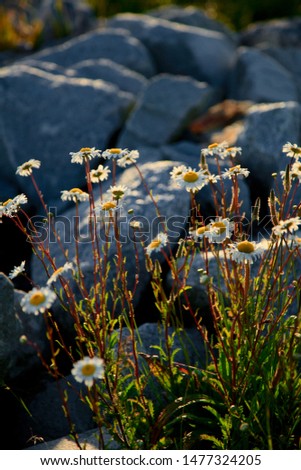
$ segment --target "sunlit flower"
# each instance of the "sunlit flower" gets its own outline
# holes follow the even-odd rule
[[[71,158],[71,163],[77,163],[82,164],[89,160],[90,160],[96,157],[100,157],[101,155],[101,151],[96,149],[95,148],[95,147],[90,148],[88,147],[83,147],[77,152],[70,152]]]
[[[107,149],[103,152],[102,153],[102,157],[109,160],[113,158],[118,159],[116,158],[120,159],[129,154],[129,150],[128,149],[114,148],[110,148],[112,149]]]
[[[234,244],[229,245],[226,251],[230,256],[232,260],[238,263],[242,263],[246,264],[248,263],[253,264],[254,260],[263,256],[264,252],[266,251],[262,244],[245,240]]]
[[[135,229],[136,230],[141,229],[143,226],[142,222],[137,220],[131,220],[129,224],[131,228]]]
[[[41,288],[35,288],[31,290],[31,291],[24,295],[20,302],[22,309],[25,313],[38,315],[38,313],[42,313],[46,311],[45,310],[50,308],[53,304],[56,298],[55,293],[47,287]]]
[[[136,163],[136,162],[139,157],[139,153],[137,150],[133,150],[129,152],[118,158],[116,162],[118,166],[125,168],[125,167],[134,163]]]
[[[95,207],[95,213],[98,214],[101,212],[107,212],[112,213],[116,211],[116,210],[121,207],[119,206],[116,200],[110,199],[112,200],[105,200],[103,201]]]
[[[127,191],[127,187],[123,185],[116,185],[114,186],[110,186],[110,188],[108,191],[114,199],[118,200],[122,199],[125,195]]]
[[[26,260],[22,261],[20,265],[16,267],[16,265],[11,271],[8,276],[11,280],[15,278],[24,272],[25,272],[25,261]]]
[[[250,173],[250,171],[246,168],[241,168],[241,165],[236,165],[226,170],[222,173],[222,177],[225,178],[231,179],[236,176],[237,177],[241,176],[246,177],[248,177]]]
[[[242,150],[242,148],[240,147],[236,147],[235,146],[231,147],[225,148],[223,152],[222,153],[222,158],[230,157],[234,158],[239,154],[241,154]]]
[[[207,230],[204,235],[206,236],[211,243],[221,243],[225,241],[226,239],[230,239],[234,230],[234,223],[227,219],[218,218],[217,220],[211,221],[209,225]]]
[[[175,182],[178,187],[185,189],[189,192],[196,192],[203,188],[207,184],[207,180],[203,170],[196,170],[189,167],[185,167],[185,170],[181,165],[181,171],[177,175],[175,168],[173,169],[171,179]]]
[[[90,171],[91,182],[94,183],[98,183],[107,180],[111,171],[106,165],[104,168],[104,166],[100,164],[97,168]]]
[[[86,386],[91,387],[96,379],[104,379],[104,362],[101,358],[95,357],[92,358],[88,357],[84,357],[84,358],[74,363],[71,372],[74,377],[76,381],[85,383]]]
[[[47,283],[47,285],[51,285],[52,283],[56,282],[59,277],[65,273],[70,270],[73,271],[74,269],[73,264],[70,262],[66,262],[63,266],[55,270],[48,280]]]
[[[201,226],[199,227],[198,227],[194,230],[190,230],[189,233],[194,239],[199,240],[203,239],[206,235],[209,229],[209,226]]]
[[[296,177],[299,181],[300,184],[301,182],[301,162],[297,161],[295,161],[292,166],[290,172],[291,178],[295,179]]]
[[[273,227],[272,230],[275,235],[279,236],[297,231],[299,227],[300,224],[301,226],[301,218],[299,217],[294,217],[288,219],[279,221],[279,224]]]
[[[155,239],[153,239],[151,243],[147,246],[146,251],[149,256],[152,252],[160,252],[163,247],[166,246],[168,239],[167,235],[165,233],[161,232],[160,232]]]
[[[25,194],[21,193],[23,194],[18,195],[12,199],[8,199],[8,200],[1,204],[1,211],[2,215],[5,215],[9,217],[13,217],[18,211],[19,210],[21,205],[25,204],[29,201],[28,200]]]
[[[220,175],[216,175],[212,174],[206,170],[205,169],[204,174],[206,183],[216,183],[221,179]]]
[[[61,198],[63,201],[67,201],[67,200],[75,202],[79,202],[87,201],[89,198],[89,194],[85,192],[78,188],[73,188],[69,190],[65,190],[61,191],[62,195],[61,194]]]
[[[223,142],[221,143],[213,143],[208,146],[208,147],[201,150],[202,155],[207,156],[222,156],[223,159],[225,150],[228,146],[228,144],[227,142]]]
[[[288,157],[293,157],[296,159],[298,159],[301,155],[301,147],[297,146],[297,144],[293,144],[289,142],[287,142],[283,147],[282,151],[287,154],[285,155]]]
[[[178,165],[180,166],[175,166],[170,173],[171,179],[175,180],[176,178],[180,176],[187,171],[187,167],[184,165]]]
[[[41,162],[38,160],[34,159],[30,159],[30,160],[17,167],[16,174],[26,177],[31,175],[32,173],[33,168],[39,169],[41,165]]]

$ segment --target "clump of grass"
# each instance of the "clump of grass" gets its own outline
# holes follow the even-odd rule
[[[163,215],[137,164],[139,152],[125,149],[108,149],[104,152],[88,147],[71,154],[71,163],[82,165],[86,180],[86,189],[74,188],[62,191],[62,200],[74,201],[76,216],[82,201],[89,203],[89,226],[93,281],[87,285],[82,264],[78,216],[74,226],[75,249],[72,258],[55,227],[55,221],[49,212],[33,173],[40,168],[40,161],[32,159],[17,168],[17,175],[31,178],[45,212],[45,217],[66,262],[58,267],[50,251],[49,239],[41,240],[34,223],[29,217],[24,225],[19,215],[27,216],[22,206],[28,201],[24,193],[0,204],[0,215],[11,218],[32,244],[34,255],[40,259],[48,278],[45,286],[34,286],[20,302],[25,313],[44,316],[52,357],[50,362],[41,356],[44,365],[60,386],[62,380],[72,384],[61,370],[58,357],[64,356],[75,379],[86,384],[79,397],[93,413],[98,433],[100,448],[105,448],[103,429],[108,430],[114,440],[124,449],[301,449],[301,387],[300,364],[301,352],[300,264],[300,204],[294,205],[293,200],[301,180],[300,158],[301,148],[294,144],[286,143],[282,151],[290,158],[286,170],[280,173],[282,187],[271,191],[268,203],[272,228],[266,239],[259,242],[252,239],[254,221],[260,221],[260,199],[256,200],[251,216],[241,213],[240,180],[249,176],[249,170],[236,164],[235,160],[242,150],[222,142],[202,150],[198,169],[183,165],[172,168],[170,184],[189,194],[191,209],[189,230],[174,251],[169,241],[168,229],[165,225],[155,237],[143,242],[138,237],[131,239],[135,250],[136,275],[134,284],[129,283],[119,224],[119,210],[126,200],[128,188],[116,184],[116,167],[134,166],[159,216]],[[143,248],[143,260],[151,277],[151,285],[165,340],[153,356],[139,353],[139,336],[136,324],[134,303],[139,274],[139,243]],[[179,332],[184,328],[180,320],[188,315],[191,319],[207,352],[207,363],[201,367],[197,364],[180,364],[175,360],[174,335],[169,333],[171,324]],[[200,271],[200,283],[207,293],[214,332],[209,332],[202,318],[202,304],[195,309],[190,300],[189,274],[194,262],[201,261],[203,267]],[[74,330],[72,346],[61,329],[51,309],[56,298],[72,322]],[[196,195],[206,186],[211,186],[215,212],[209,220],[204,220]],[[80,448],[76,429],[70,417],[67,393],[62,393],[62,402],[71,433]],[[167,263],[173,279],[171,289],[165,286],[160,259]],[[227,204],[225,180],[230,180],[232,187],[232,202]],[[10,277],[27,274],[22,263],[12,271]],[[140,224],[135,219],[130,222],[135,234],[139,234]],[[108,191],[103,192],[103,183],[112,176],[112,184]],[[103,162],[91,171],[90,162],[101,157]],[[229,162],[229,168],[221,171],[221,159]],[[108,254],[113,248],[116,254],[113,265]],[[213,174],[210,167],[212,160],[218,170]]]

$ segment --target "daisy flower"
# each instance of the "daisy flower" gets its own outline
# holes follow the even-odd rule
[[[54,302],[56,298],[55,293],[47,287],[40,288],[34,288],[23,297],[20,302],[22,309],[25,313],[37,315],[41,313],[45,312],[45,310],[50,308]]]
[[[15,278],[24,272],[25,272],[25,261],[26,260],[22,261],[20,265],[16,267],[16,265],[11,271],[8,276],[11,280]]]
[[[107,212],[111,212],[109,213],[115,212],[119,207],[120,209],[120,204],[119,206],[116,200],[106,200],[104,201],[103,201],[98,205],[95,208],[95,212],[96,214],[102,212],[100,211]]]
[[[233,179],[231,178],[235,176],[240,177],[238,176],[248,177],[250,173],[250,171],[246,168],[241,168],[241,165],[236,165],[226,170],[222,173],[222,177],[224,178]]]
[[[85,148],[81,148],[78,152],[70,152],[69,155],[71,155],[71,163],[77,163],[82,164],[89,160],[90,160],[96,157],[100,157],[101,155],[101,151],[96,149],[95,148],[95,147],[90,148],[88,147],[83,147]]]
[[[39,169],[41,165],[41,162],[38,160],[34,159],[30,159],[30,160],[17,167],[16,174],[26,177],[31,175],[32,173],[33,168]]]
[[[229,147],[224,149],[221,156],[222,158],[229,157],[235,158],[236,156],[241,154],[242,150],[242,148],[241,147],[237,147],[233,146],[234,147]]]
[[[290,172],[291,178],[296,178],[300,181],[298,182],[301,183],[301,162],[297,161],[295,161],[292,166]]]
[[[297,146],[297,144],[292,144],[289,142],[287,142],[283,147],[282,149],[283,153],[286,153],[286,156],[289,157],[293,157],[297,159],[301,156],[301,147]]]
[[[209,226],[200,226],[194,230],[190,230],[189,233],[194,239],[199,240],[203,239],[206,235],[209,229]]]
[[[134,228],[132,229],[137,230],[143,227],[143,226],[142,222],[141,222],[137,220],[131,220],[129,224],[131,228]]]
[[[301,226],[301,218],[299,217],[294,217],[285,220],[281,220],[278,225],[274,226],[272,230],[275,235],[280,236],[287,233],[291,233],[297,231],[299,227],[300,224]]]
[[[223,158],[226,156],[223,156],[226,148],[228,147],[228,143],[224,141],[225,142],[219,143],[221,144],[215,143],[213,143],[208,146],[208,147],[201,150],[201,154],[204,156],[220,156]]]
[[[171,179],[174,180],[178,177],[180,176],[187,171],[187,167],[184,165],[178,165],[180,166],[175,166],[170,173]]]
[[[93,183],[98,183],[107,180],[111,171],[106,165],[104,168],[104,166],[100,164],[97,168],[90,171],[90,176],[92,184]]]
[[[238,263],[242,263],[246,264],[248,263],[253,264],[253,261],[260,257],[264,255],[265,250],[260,243],[252,242],[246,240],[233,244],[229,245],[226,251],[230,255],[231,259]]]
[[[95,357],[91,358],[86,356],[82,359],[74,363],[73,367],[71,372],[74,377],[76,381],[85,383],[86,386],[91,387],[96,379],[103,379],[104,375],[104,362],[101,358]]]
[[[1,206],[2,210],[2,215],[5,215],[9,217],[13,217],[18,211],[20,207],[23,204],[27,204],[28,200],[25,194],[24,195],[23,193],[11,199],[9,199],[3,203],[2,204]]]
[[[129,150],[128,149],[114,148],[110,148],[112,149],[107,149],[103,152],[102,153],[102,157],[109,160],[112,158],[116,158],[120,159],[129,154]]]
[[[185,167],[185,169],[181,167],[181,172],[177,176],[175,169],[172,172],[173,174],[171,178],[175,182],[178,187],[185,189],[189,192],[196,192],[203,188],[207,184],[207,180],[203,170],[196,170],[189,167]]]
[[[110,188],[108,191],[114,199],[118,200],[117,201],[121,199],[125,196],[126,193],[128,188],[126,186],[122,185],[116,185],[114,186],[110,186]]]
[[[78,188],[73,188],[69,190],[65,190],[61,191],[62,195],[61,194],[61,199],[64,201],[71,200],[75,202],[79,202],[86,201],[89,199],[89,194],[85,192]]]
[[[118,158],[116,162],[118,166],[125,168],[128,165],[135,163],[139,157],[139,153],[137,150],[133,150],[128,153]]]
[[[165,246],[166,246],[168,239],[167,235],[165,233],[161,232],[160,232],[155,239],[153,239],[151,243],[147,246],[146,251],[146,252],[149,256],[152,252],[157,252],[161,251],[161,248]]]
[[[63,266],[55,270],[48,280],[47,283],[47,285],[51,285],[52,283],[56,282],[59,277],[60,276],[70,270],[74,272],[74,268],[72,263],[70,262],[66,262]]]
[[[230,238],[234,230],[234,223],[229,221],[231,220],[227,219],[218,218],[220,219],[218,219],[210,222],[210,223],[207,230],[204,235],[206,236],[211,243],[221,243]]]

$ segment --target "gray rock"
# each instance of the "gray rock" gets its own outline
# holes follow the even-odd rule
[[[145,76],[150,77],[156,73],[150,54],[142,43],[124,30],[119,30],[107,28],[96,30],[79,36],[69,40],[60,45],[51,47],[34,54],[30,58],[51,62],[64,67],[71,67],[80,61],[105,58],[124,66]]]
[[[108,23],[110,27],[127,29],[132,35],[140,40],[147,48],[150,52],[157,67],[159,73],[166,73],[190,76],[198,80],[207,82],[211,85],[218,87],[223,87],[233,54],[235,50],[235,45],[229,38],[220,32],[183,25],[145,15],[125,14],[121,14],[112,18]]]
[[[291,75],[296,85],[298,93],[298,101],[301,102],[301,79],[300,75],[301,65],[301,51],[300,47],[288,47],[284,48],[278,47],[270,47],[263,46],[259,49],[271,57],[281,64]]]
[[[17,341],[17,323],[14,310],[14,288],[12,282],[2,273],[0,273],[0,384],[6,377],[12,365],[12,361],[16,347]]]
[[[96,59],[86,60],[76,63],[70,68],[65,68],[54,63],[35,59],[27,59],[25,64],[57,75],[64,75],[68,77],[76,77],[87,78],[93,80],[102,80],[117,87],[122,91],[130,93],[134,95],[138,95],[147,83],[147,79],[142,75],[127,68],[108,59]]]
[[[174,5],[164,5],[156,9],[148,11],[147,14],[152,16],[166,20],[175,22],[190,26],[221,32],[235,41],[236,39],[236,34],[232,31],[225,25],[221,22],[217,21],[206,14],[206,12],[197,7],[189,6],[185,7],[185,8]]]
[[[74,64],[72,68],[77,76],[93,79],[101,79],[118,87],[120,90],[131,93],[136,96],[140,93],[146,85],[147,81],[145,77],[139,73],[129,69],[108,59],[101,59],[97,60],[87,60]]]
[[[95,422],[93,419],[93,415],[87,404],[82,402],[80,398],[80,392],[84,394],[87,390],[86,386],[76,381],[71,374],[65,378],[58,381],[59,382],[49,381],[45,382],[42,389],[36,395],[28,404],[28,408],[32,416],[28,416],[24,420],[24,426],[29,426],[32,430],[33,434],[41,437],[47,441],[68,435],[70,431],[68,421],[65,416],[62,406],[62,398],[63,394],[67,394],[68,398],[68,408],[73,425],[74,424],[76,432],[81,433],[95,428]]]
[[[183,131],[187,124],[192,119],[208,109],[211,105],[219,100],[219,94],[211,87],[188,77],[173,76],[166,74],[161,74],[150,80],[148,84],[127,121],[119,139],[119,143],[120,147],[138,148],[141,146],[159,146],[170,142],[176,139]]]
[[[256,103],[265,102],[298,101],[298,93],[296,85],[290,72],[271,57],[256,49],[243,47],[238,49],[236,59],[229,77],[229,83],[228,98],[238,100],[248,100]]]
[[[43,0],[39,2],[35,2],[35,6],[31,10],[32,16],[31,21],[38,19],[43,24],[42,33],[42,37],[43,41],[47,41],[55,39],[59,37],[72,34],[75,35],[83,33],[95,25],[96,20],[91,6],[82,0],[62,0],[59,4],[54,0]]]
[[[254,197],[259,196],[262,192],[266,197],[274,182],[272,173],[283,170],[289,160],[282,153],[282,146],[288,141],[293,143],[299,142],[300,136],[300,104],[293,102],[272,104],[263,104],[255,105],[249,109],[246,116],[244,130],[238,139],[237,143],[242,149],[242,154],[238,159],[239,163],[249,168],[251,172],[249,178],[255,192]]]
[[[257,46],[265,44],[266,45],[280,47],[300,47],[301,43],[301,19],[298,17],[291,19],[282,19],[252,24],[246,30],[241,33],[241,44],[249,46]]]
[[[66,174],[65,167],[70,161],[69,152],[76,151],[83,147],[106,148],[112,135],[120,128],[133,101],[132,95],[122,92],[118,88],[103,81],[77,78],[69,78],[62,75],[56,75],[24,65],[17,65],[3,68],[0,72],[0,120],[1,124],[0,147],[2,148],[9,143],[6,153],[2,154],[5,170],[5,179],[15,180],[22,190],[30,198],[33,205],[39,206],[39,201],[33,188],[27,178],[15,176],[16,167],[31,158],[36,158],[42,162],[41,171],[36,176],[40,187],[48,204],[60,204],[60,191],[74,186],[81,187],[85,184],[82,165],[70,165]]]

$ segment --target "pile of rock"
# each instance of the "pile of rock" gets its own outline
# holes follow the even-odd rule
[[[177,216],[184,220],[189,215],[189,198],[168,186],[169,173],[174,165],[182,163],[198,168],[200,149],[214,141],[227,141],[242,148],[241,164],[251,169],[251,176],[240,187],[247,217],[256,196],[265,196],[275,183],[272,173],[283,170],[287,162],[280,151],[287,141],[299,143],[301,139],[301,71],[300,20],[284,20],[255,25],[237,35],[197,9],[170,7],[156,10],[144,15],[120,14],[108,20],[105,24],[63,42],[22,58],[0,68],[0,148],[2,163],[0,178],[0,201],[24,192],[28,195],[31,214],[39,214],[41,210],[39,199],[26,178],[15,177],[16,167],[31,158],[38,158],[43,163],[37,178],[47,204],[60,215],[72,220],[75,211],[60,200],[60,190],[86,186],[81,165],[70,165],[69,152],[88,146],[103,149],[110,147],[125,147],[139,150],[141,169],[147,182],[158,198],[161,213],[167,217]],[[22,294],[3,275],[0,280],[0,360],[2,379],[27,381],[26,377],[39,367],[35,353],[19,342],[19,337],[29,331],[40,348],[47,354],[44,325],[37,316],[30,320],[22,318],[18,300]],[[40,398],[44,392],[33,390],[27,403],[35,419],[27,421],[26,438],[30,429],[48,439],[54,439],[67,433],[60,417],[53,421],[59,426],[52,429],[45,411],[49,402],[54,396],[52,385],[45,382],[47,399]],[[118,183],[130,186],[134,193],[127,204],[136,212],[151,221],[155,217],[154,210],[133,170],[129,169],[119,175]],[[146,308],[145,297],[149,284],[149,276],[141,264],[141,279],[135,302],[138,311],[144,311],[140,321],[142,327],[152,321]],[[0,248],[8,260],[3,270],[7,272],[25,256],[21,245]],[[32,259],[31,265],[33,281],[42,285],[45,279],[36,260]],[[85,276],[88,280],[93,270],[88,253],[83,250]],[[80,432],[93,426],[90,415],[77,422]],[[129,245],[126,249],[129,276],[134,275],[132,251]],[[212,203],[209,193],[204,192],[203,207],[209,216]],[[81,204],[82,231],[88,223],[88,207]],[[157,329],[146,349],[159,342]],[[11,227],[3,223],[1,230],[4,236]],[[74,399],[75,415],[83,416],[78,410]],[[15,257],[6,255],[10,250],[16,252]],[[54,246],[52,256],[60,257]],[[205,302],[203,292],[196,298]],[[233,102],[240,112],[232,112]],[[146,330],[141,330],[142,341]],[[58,319],[60,310],[55,308]],[[69,246],[70,254],[75,246]]]

